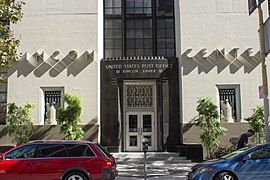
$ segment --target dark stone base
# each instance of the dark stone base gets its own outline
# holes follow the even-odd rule
[[[110,153],[114,153],[121,152],[121,148],[118,146],[105,146],[103,147],[107,149],[107,151],[109,151]]]
[[[174,147],[177,148],[179,153],[179,156],[182,156],[187,158],[187,159],[192,161],[193,162],[202,162],[203,160],[203,148],[201,144],[181,144],[183,145],[178,145]]]
[[[166,147],[166,151],[169,152],[179,152],[179,146],[181,145],[169,145]]]

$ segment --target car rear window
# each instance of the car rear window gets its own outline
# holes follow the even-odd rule
[[[37,158],[42,158],[46,157],[44,158],[57,157],[68,157],[68,155],[66,149],[63,145],[51,144],[44,145],[46,144],[42,145],[40,145],[37,155]]]
[[[97,146],[105,156],[110,157],[111,157],[111,154],[103,147],[99,144],[96,144]]]
[[[69,156],[72,157],[94,157],[95,155],[93,151],[92,151],[88,145],[78,144],[67,144],[66,146],[68,150]]]

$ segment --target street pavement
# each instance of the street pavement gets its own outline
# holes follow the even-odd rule
[[[150,158],[149,156],[146,162],[147,162],[147,179],[151,180],[152,179],[158,179],[169,180],[171,179],[186,180],[186,175],[190,169],[194,164],[187,160],[183,159],[183,157],[175,157],[173,154],[173,157],[170,157],[170,154],[166,154],[166,156],[160,159],[160,155],[154,155],[152,154]],[[135,180],[144,179],[144,160],[143,158],[139,158],[135,156],[137,158],[132,158],[132,156],[126,157],[124,158],[114,154],[116,157],[117,162],[118,176],[115,180]]]

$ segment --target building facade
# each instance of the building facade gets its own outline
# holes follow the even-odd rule
[[[98,139],[102,145],[113,151],[141,151],[141,139],[145,137],[149,139],[149,150],[154,151],[172,150],[175,145],[191,142],[187,132],[186,127],[196,115],[196,104],[199,97],[210,96],[221,112],[224,103],[229,103],[232,113],[231,122],[233,126],[240,126],[244,118],[251,115],[251,109],[262,103],[258,94],[258,88],[261,83],[261,72],[258,33],[258,21],[256,12],[249,18],[247,8],[247,0],[209,0],[205,1],[193,0],[78,0],[43,0],[35,1],[25,0],[23,20],[13,28],[17,36],[21,36],[21,45],[19,49],[23,56],[12,66],[8,73],[8,86],[2,90],[3,99],[2,103],[14,102],[20,105],[29,101],[38,104],[38,108],[34,109],[33,117],[35,125],[46,125],[46,114],[48,106],[53,104],[56,108],[65,106],[62,99],[63,93],[75,93],[82,97],[84,102],[82,120],[82,125],[94,124],[99,126]],[[5,123],[4,117],[0,122]],[[199,136],[195,135],[199,143]]]

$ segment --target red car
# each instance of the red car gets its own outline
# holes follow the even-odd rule
[[[87,141],[34,141],[24,144],[14,148],[4,153],[0,157],[0,179],[7,180],[83,180],[95,180],[114,179],[117,175],[116,165],[114,157],[111,155],[98,144]]]

